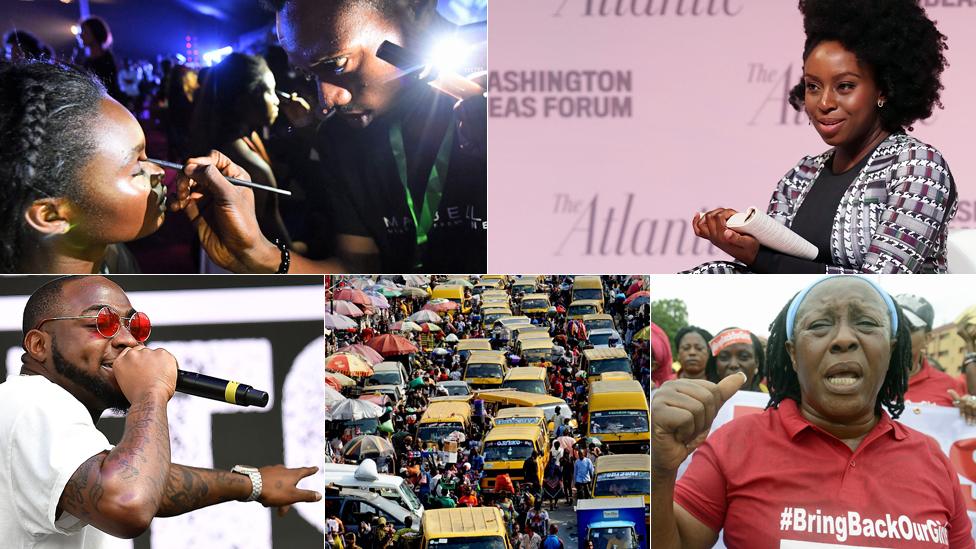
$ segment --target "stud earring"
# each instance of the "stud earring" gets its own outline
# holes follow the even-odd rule
[[[885,103],[885,100],[883,99],[879,99],[877,103],[877,104],[879,108],[883,108]]]

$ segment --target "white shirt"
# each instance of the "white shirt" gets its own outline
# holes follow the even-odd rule
[[[57,507],[65,486],[78,467],[93,456],[112,447],[103,434],[96,429],[86,408],[63,388],[38,375],[13,377],[0,385],[0,495],[0,530],[3,547],[19,549],[98,549],[109,536],[65,512],[56,522]]]

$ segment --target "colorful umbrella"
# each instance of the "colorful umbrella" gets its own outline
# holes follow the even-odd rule
[[[474,284],[467,279],[459,278],[453,278],[442,284],[443,285],[449,285],[460,286],[468,288],[473,288]]]
[[[383,358],[380,354],[370,347],[364,344],[355,344],[351,345],[348,345],[339,349],[338,352],[349,353],[361,356],[363,358],[372,365],[376,364],[383,361]]]
[[[420,325],[420,332],[425,333],[440,332],[443,330],[435,324],[427,322]]]
[[[395,451],[391,443],[385,439],[381,437],[373,435],[361,435],[352,439],[344,445],[342,451],[343,459],[356,462],[369,458],[385,456],[395,456]]]
[[[428,276],[420,275],[404,275],[404,279],[406,286],[417,287],[417,288],[428,285],[430,283],[430,279]]]
[[[346,397],[339,392],[339,389],[335,389],[327,386],[325,389],[325,401],[326,409],[330,410],[337,404],[347,399]],[[327,377],[326,379],[327,383],[332,378]]]
[[[331,300],[326,302],[326,312],[352,317],[359,317],[363,316],[363,311],[354,304],[348,301],[340,300]]]
[[[417,332],[421,331],[420,325],[414,322],[410,321],[399,321],[390,325],[390,330],[394,331],[405,332]]]
[[[424,305],[423,309],[435,312],[436,313],[441,313],[458,309],[459,305],[455,302],[445,299],[435,299]]]
[[[368,293],[366,294],[370,301],[373,308],[378,309],[389,309],[390,305],[388,301],[384,296],[377,293]]]
[[[428,310],[421,310],[409,316],[408,319],[418,323],[423,323],[427,322],[438,323],[442,322],[442,318],[436,313],[432,311]]]
[[[419,288],[411,287],[401,288],[401,295],[404,296],[414,298],[422,297],[426,297],[429,295],[426,291]]]
[[[336,353],[326,358],[326,369],[333,372],[338,372],[353,377],[367,377],[373,375],[373,370],[371,366],[365,359],[358,355],[349,353]]]
[[[418,349],[415,345],[405,338],[392,334],[383,334],[371,339],[367,344],[385,357],[395,356],[416,353]]]
[[[649,299],[649,291],[639,291],[632,294],[625,299],[624,303],[629,304],[638,299],[643,298]]]
[[[365,278],[354,278],[349,282],[349,286],[355,289],[363,290],[369,286],[373,284],[372,280]]]
[[[345,300],[358,305],[365,305],[370,306],[372,303],[367,295],[361,290],[347,287],[335,292],[332,299],[339,300]]]
[[[628,299],[626,303],[626,307],[635,309],[640,307],[649,303],[649,292],[639,292],[638,294],[634,294]]]
[[[361,400],[365,400],[371,402],[380,406],[386,406],[390,399],[387,395],[374,393],[375,394],[370,394],[362,395],[358,398]]]
[[[338,379],[329,375],[325,375],[325,382],[327,386],[325,390],[329,390],[330,387],[337,391],[341,391],[342,385]],[[328,407],[328,401],[327,404]]]
[[[332,379],[339,383],[340,387],[354,386],[356,385],[356,381],[349,377],[343,374],[336,372],[327,372],[326,375],[327,380]]]
[[[331,330],[345,330],[358,328],[358,324],[350,318],[344,315],[332,313],[326,313],[324,316],[324,327]]]
[[[384,414],[385,408],[367,401],[356,399],[347,399],[333,406],[330,417],[325,418],[333,421],[342,420],[355,420],[378,418]]]
[[[634,340],[646,341],[650,341],[650,326],[645,326],[633,336]]]
[[[460,340],[459,339],[457,335],[452,333],[446,336],[444,341],[448,343],[456,343]]]

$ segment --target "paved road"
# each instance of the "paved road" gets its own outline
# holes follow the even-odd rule
[[[565,545],[565,549],[577,549],[578,545],[577,533],[576,516],[572,506],[566,504],[564,500],[561,500],[555,511],[550,511],[550,521],[559,527],[558,535]]]

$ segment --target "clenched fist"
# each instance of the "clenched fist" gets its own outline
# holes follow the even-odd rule
[[[178,365],[176,358],[164,349],[152,349],[142,346],[125,348],[112,363],[112,370],[121,390],[130,403],[138,402],[146,394],[158,394],[163,396],[168,400],[172,397],[175,391]]]
[[[693,450],[700,445],[708,434],[712,423],[722,405],[744,384],[747,378],[741,371],[734,375],[724,378],[718,383],[694,379],[680,379],[667,382],[655,393],[652,403],[652,467],[659,472],[674,472]]]

